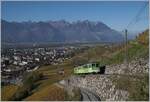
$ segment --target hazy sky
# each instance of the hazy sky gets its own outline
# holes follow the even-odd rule
[[[77,1],[79,2],[68,1],[64,2],[56,1],[41,1],[37,2],[31,1],[12,1],[13,2],[9,1],[5,2],[2,2],[2,19],[10,21],[30,21],[28,20],[35,21],[41,21],[56,20],[60,20],[64,19],[64,20],[72,22],[73,21],[81,20],[100,21],[106,24],[112,28],[120,31],[121,30],[125,27],[126,27],[128,23],[132,20],[143,6],[149,2],[140,1],[136,1],[130,2],[132,1],[120,2],[116,2],[110,1],[105,2],[101,1],[92,2],[85,2]],[[147,6],[143,11],[139,17],[139,21],[134,27],[139,30],[144,29],[148,27],[148,4]]]

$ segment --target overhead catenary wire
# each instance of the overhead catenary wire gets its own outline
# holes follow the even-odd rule
[[[144,4],[139,11],[135,16],[136,17],[132,17],[134,18],[129,22],[124,30],[127,29],[129,29],[129,27],[132,27],[130,26],[135,24],[140,20],[139,17],[146,7],[147,7],[148,3],[147,1],[145,4],[144,2]]]
[[[141,14],[149,4],[147,1],[145,4],[144,2],[144,4],[133,18],[127,25],[124,29],[121,30],[121,32],[124,36],[125,32],[126,29],[128,32],[130,27],[131,29],[134,25],[135,24],[140,20],[144,19],[143,18],[139,18],[139,17]],[[131,28],[131,26],[132,26],[132,27]]]

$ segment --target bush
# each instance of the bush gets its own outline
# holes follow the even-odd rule
[[[142,44],[147,45],[149,44],[149,30],[147,30],[138,35],[137,40],[138,42]]]
[[[29,94],[26,88],[22,87],[20,87],[11,99],[11,100],[16,101],[20,101],[24,98],[28,96]]]
[[[18,101],[19,101],[25,98],[30,95],[32,90],[36,87],[35,82],[39,80],[43,77],[42,73],[34,72],[32,72],[28,74],[24,77],[23,81],[23,85],[20,87],[12,98],[11,100]]]
[[[37,81],[41,79],[43,77],[42,73],[34,72],[32,72],[30,73],[24,77],[23,82],[24,85],[27,85],[32,84]]]

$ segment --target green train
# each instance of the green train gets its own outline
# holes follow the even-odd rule
[[[104,74],[105,72],[105,66],[104,65],[100,65],[100,63],[96,62],[92,62],[94,63],[90,63],[79,66],[74,68],[74,74],[84,74],[97,73]]]

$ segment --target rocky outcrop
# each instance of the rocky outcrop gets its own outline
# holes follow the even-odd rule
[[[148,59],[140,58],[141,59],[136,58],[136,59],[131,61],[130,63],[129,61],[128,68],[128,73],[125,73],[126,65],[125,63],[120,64],[110,65],[106,66],[106,72],[104,73],[109,74],[128,74],[132,75],[139,74],[148,73],[149,72],[149,68],[148,65],[149,67]]]

